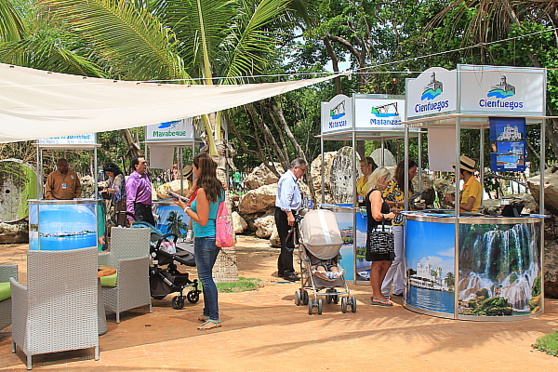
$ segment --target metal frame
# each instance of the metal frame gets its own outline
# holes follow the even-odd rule
[[[481,131],[480,139],[481,169],[484,164],[483,146],[484,142],[484,130],[489,128],[488,117],[496,117],[525,118],[527,124],[541,124],[540,136],[541,145],[540,154],[540,186],[539,211],[544,211],[544,181],[545,159],[545,141],[546,119],[555,117],[535,115],[504,115],[500,113],[490,115],[452,113],[419,118],[403,122],[406,128],[405,133],[405,162],[408,163],[409,156],[408,151],[408,127],[426,127],[435,125],[437,127],[451,127],[455,126],[456,130],[455,145],[456,145],[455,162],[456,185],[454,198],[455,202],[455,239],[454,246],[455,252],[455,282],[459,284],[459,231],[460,221],[459,200],[460,184],[457,176],[460,172],[460,163],[459,159],[461,155],[460,140],[461,129],[477,129]],[[541,220],[540,229],[540,274],[544,279],[544,222]],[[457,110],[461,107],[461,70],[457,69]],[[454,319],[472,320],[470,316],[466,317],[458,314],[458,297],[455,293],[454,300]],[[544,313],[544,285],[541,285],[541,310],[539,314]],[[405,308],[422,313],[423,309],[418,309],[404,303]],[[543,89],[542,102],[546,102],[546,89]],[[546,68],[542,85],[547,86]],[[478,321],[493,321],[492,317],[485,319],[479,317]],[[407,171],[406,173],[405,193],[408,193]],[[441,314],[429,312],[423,312],[430,315],[441,316]],[[514,223],[514,219],[505,218],[506,222]],[[525,218],[520,220],[525,223]],[[514,320],[518,317],[514,316]]]
[[[324,155],[324,140],[337,141],[346,141],[351,140],[352,146],[352,157],[356,160],[356,144],[357,140],[380,140],[382,150],[384,149],[384,141],[397,139],[406,138],[405,147],[408,148],[408,136],[409,129],[406,125],[399,130],[381,130],[367,131],[351,129],[319,135],[320,140],[322,161],[321,162],[321,172],[322,198],[321,203],[325,205],[325,194],[323,191],[325,187],[325,168],[323,159]],[[353,282],[354,285],[358,282],[356,278],[356,258],[357,242],[355,229],[353,243],[353,254],[355,258],[353,261],[353,271],[355,276]],[[352,182],[352,189],[356,191],[356,177],[357,171],[356,162],[353,161],[351,178]],[[353,225],[356,230],[356,213],[359,210],[358,207],[353,207]],[[418,130],[411,133],[419,139],[419,144],[422,143],[421,137],[422,131]],[[357,196],[355,191],[353,198],[353,206],[357,204]],[[355,116],[355,105],[352,105],[353,115],[353,119]],[[419,160],[422,155],[421,149],[419,146]],[[384,165],[383,152],[382,152],[382,166]],[[408,170],[405,175],[408,179]],[[378,95],[373,98],[377,98],[382,95]],[[420,169],[420,159],[419,161],[419,171]]]

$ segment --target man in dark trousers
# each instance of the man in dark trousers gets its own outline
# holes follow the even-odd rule
[[[126,181],[126,211],[135,215],[136,220],[148,222],[155,227],[155,223],[152,211],[152,186],[147,173],[147,162],[143,156],[139,156],[132,159],[131,165],[134,170]]]
[[[275,204],[276,207],[274,216],[281,244],[281,252],[278,259],[278,275],[289,281],[297,281],[299,278],[294,271],[293,258],[294,243],[292,239],[287,243],[288,232],[294,226],[295,222],[294,213],[302,206],[302,199],[298,181],[304,174],[308,163],[303,158],[297,158],[291,162],[291,169],[287,170],[281,177],[278,183],[277,194]]]

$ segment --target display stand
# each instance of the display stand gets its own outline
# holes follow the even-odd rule
[[[182,171],[183,167],[182,160],[183,156],[182,149],[185,146],[191,146],[193,155],[195,152],[195,146],[201,142],[200,138],[196,138],[191,119],[185,119],[177,121],[158,124],[146,127],[146,159],[149,159],[149,154],[147,150],[151,146],[160,146],[169,147],[177,150],[178,166],[181,194],[183,194],[184,188]],[[181,219],[182,223],[186,226],[188,225],[190,218],[181,208],[174,204],[170,198],[154,201],[154,214],[158,216],[157,227],[164,233],[172,232],[167,219],[172,212]]]
[[[103,239],[106,227],[101,213],[101,201],[95,192],[93,198],[82,198],[70,200],[44,200],[43,175],[43,150],[94,150],[94,167],[93,182],[95,188],[97,184],[97,149],[100,145],[96,143],[96,134],[87,134],[64,137],[56,137],[40,140],[36,143],[38,171],[37,194],[40,198],[36,200],[29,200],[30,225],[29,229],[30,249],[45,250],[60,250],[82,248],[97,245],[100,252],[106,247],[106,243]]]
[[[515,320],[539,314],[544,311],[544,289],[542,284],[544,241],[544,225],[540,216],[514,218],[495,216],[472,216],[461,213],[458,201],[454,211],[410,212],[405,214],[406,264],[407,273],[404,306],[412,311],[453,319],[489,321],[500,320]],[[406,85],[407,120],[405,124],[405,163],[408,164],[408,143],[410,130],[418,128],[455,128],[455,159],[447,159],[455,163],[455,175],[460,174],[460,132],[463,128],[480,130],[480,163],[481,177],[484,163],[484,130],[489,128],[488,117],[525,118],[526,124],[540,124],[540,143],[545,144],[546,69],[459,65],[454,72],[439,68],[430,68],[415,79],[408,79]],[[540,156],[540,211],[544,211],[544,182],[545,152],[542,144]],[[457,181],[454,200],[459,201],[460,185]],[[408,170],[406,166],[405,173],[405,193],[408,188]],[[451,299],[451,305],[442,300],[444,296]]]
[[[356,190],[357,165],[356,160],[356,142],[364,140],[379,140],[382,144],[380,148],[384,149],[384,141],[389,140],[400,139],[405,136],[405,128],[401,123],[405,117],[405,101],[402,96],[354,94],[351,98],[343,95],[337,95],[328,102],[321,102],[321,148],[322,160],[324,151],[324,141],[328,140],[343,141],[352,141],[352,163],[351,174],[352,190]],[[347,280],[352,280],[356,283],[357,279],[368,280],[370,262],[364,260],[364,250],[366,243],[366,214],[358,208],[356,191],[353,195],[352,204],[341,204],[329,205],[325,204],[325,194],[323,193],[320,207],[332,210],[336,215],[345,244],[341,249],[341,253],[345,262],[351,262],[351,268],[345,267]],[[419,169],[421,168],[420,161],[421,156],[420,152],[421,142],[420,129],[408,129],[409,135],[418,137],[419,145]],[[325,186],[325,176],[324,162],[322,161],[322,191]],[[421,180],[419,171],[419,185]]]

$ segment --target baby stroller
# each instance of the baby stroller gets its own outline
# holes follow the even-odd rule
[[[170,293],[179,292],[179,295],[172,298],[172,306],[175,310],[184,308],[185,298],[191,303],[198,303],[201,291],[198,287],[198,279],[191,281],[188,273],[181,273],[177,268],[178,264],[195,267],[194,255],[189,251],[182,249],[177,246],[177,241],[178,237],[173,233],[164,234],[158,229],[147,222],[143,221],[134,221],[131,228],[149,228],[151,232],[150,253],[151,257],[150,276],[149,274],[151,295],[155,299],[162,299]],[[186,287],[194,287],[184,296],[183,292]]]
[[[355,297],[350,295],[350,291],[345,281],[342,268],[338,265],[341,258],[339,251],[343,243],[334,213],[328,210],[312,210],[305,214],[300,223],[299,234],[300,232],[298,249],[301,274],[301,288],[295,292],[295,302],[296,306],[307,305],[309,314],[313,314],[314,308],[317,308],[317,313],[322,315],[323,300],[324,295],[327,304],[341,302],[341,312],[346,313],[350,305],[352,313],[356,312],[357,306]],[[313,290],[313,298],[309,297],[307,290]],[[324,274],[323,268],[327,268],[331,270]]]

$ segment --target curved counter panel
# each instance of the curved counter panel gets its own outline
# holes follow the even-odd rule
[[[468,320],[516,320],[541,312],[541,218],[534,216],[512,218],[466,214],[459,217],[459,249],[455,249],[456,219],[452,211],[436,211],[436,213],[426,212],[405,212],[406,286],[405,307],[418,312],[449,318]]]

